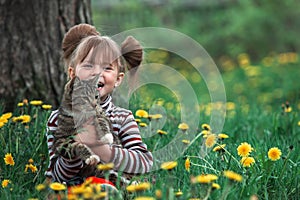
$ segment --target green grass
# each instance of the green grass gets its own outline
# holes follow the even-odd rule
[[[212,199],[249,199],[256,196],[260,199],[298,199],[300,195],[300,171],[299,164],[300,118],[299,114],[300,106],[299,93],[300,89],[299,80],[300,75],[299,61],[282,63],[272,63],[269,67],[263,62],[251,67],[238,67],[234,65],[228,68],[223,68],[222,76],[225,86],[227,98],[225,123],[222,132],[230,137],[216,142],[220,144],[226,144],[224,153],[211,151],[216,145],[210,148],[206,147],[204,138],[200,134],[202,130],[201,125],[205,123],[209,124],[211,107],[208,93],[203,82],[191,82],[194,89],[201,86],[203,93],[197,93],[199,114],[192,106],[188,113],[192,119],[195,113],[199,115],[199,123],[194,127],[187,121],[183,121],[191,126],[186,132],[179,130],[178,126],[181,122],[181,100],[171,91],[160,85],[150,84],[139,88],[130,100],[130,109],[134,112],[139,109],[143,109],[152,114],[162,114],[162,118],[156,120],[145,118],[140,119],[149,126],[140,128],[143,139],[151,151],[155,152],[168,145],[171,155],[179,148],[182,139],[195,140],[176,156],[171,156],[178,164],[174,169],[170,170],[159,169],[161,162],[157,162],[158,169],[141,177],[136,178],[141,181],[149,180],[151,187],[143,191],[127,194],[132,199],[139,196],[145,196],[157,198],[156,191],[161,191],[162,199],[187,199],[191,198]],[[6,179],[11,180],[7,187],[0,187],[0,199],[27,199],[32,198],[45,199],[46,195],[56,193],[48,188],[43,191],[36,191],[35,186],[44,182],[44,172],[48,163],[45,133],[45,124],[51,111],[29,104],[22,107],[16,107],[12,112],[14,117],[26,114],[31,115],[31,122],[24,124],[17,122],[13,122],[11,118],[0,127],[0,141],[1,145],[0,158],[0,182]],[[247,142],[254,148],[250,155],[256,162],[250,167],[243,167],[240,162],[241,158],[238,154],[237,147],[243,142]],[[213,182],[220,184],[220,189],[211,190],[211,184],[191,183],[192,178],[202,174],[215,174],[219,178]],[[231,181],[223,175],[223,170],[230,170],[242,175],[243,180],[239,182]],[[278,147],[283,153],[278,161],[271,161],[268,157],[268,150],[273,147]],[[31,157],[34,161],[33,165],[37,167],[37,171],[33,173],[30,169],[25,173],[25,167]],[[4,158],[7,153],[11,153],[15,162],[13,166],[4,164]],[[285,112],[282,106],[288,101],[291,108],[291,112]],[[189,173],[185,168],[186,157],[190,159],[191,164]],[[156,133],[158,129],[166,131],[167,135],[160,135]],[[178,191],[183,193],[179,196],[175,196]],[[216,134],[222,133],[211,130]],[[176,143],[173,138],[177,138]]]

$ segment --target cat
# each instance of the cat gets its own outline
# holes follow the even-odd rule
[[[104,112],[99,104],[100,99],[99,95],[99,91],[97,91],[99,75],[91,79],[87,80],[81,80],[76,76],[66,83],[64,90],[63,98],[59,108],[58,123],[57,129],[54,133],[54,138],[55,138],[53,146],[55,152],[69,159],[76,157],[81,158],[87,166],[93,167],[100,162],[100,158],[96,154],[95,155],[87,145],[74,141],[74,136],[84,130],[83,125],[88,121],[94,125],[96,129],[98,140],[103,144],[112,144],[115,138],[111,131],[111,125]],[[82,170],[85,171],[93,171],[92,169]]]

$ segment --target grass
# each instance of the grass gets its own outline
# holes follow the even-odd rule
[[[181,99],[171,91],[160,85],[150,84],[140,87],[130,100],[130,108],[134,113],[141,108],[150,114],[160,114],[158,119],[135,117],[145,123],[147,127],[140,127],[143,138],[148,147],[156,156],[156,170],[137,179],[142,182],[148,181],[152,184],[133,188],[133,192],[122,191],[128,198],[161,199],[287,199],[298,199],[300,195],[300,168],[298,148],[300,139],[300,119],[299,112],[300,108],[299,93],[300,86],[298,82],[300,75],[298,60],[281,60],[270,62],[270,57],[255,66],[249,64],[229,65],[225,63],[222,67],[222,77],[225,85],[227,98],[226,109],[226,116],[222,132],[211,129],[209,135],[223,133],[229,136],[228,138],[211,140],[215,144],[208,148],[207,138],[203,137],[203,124],[210,124],[210,116],[213,108],[219,108],[221,103],[210,104],[209,95],[204,88],[201,93],[197,93],[199,114],[194,107],[187,111],[191,119],[195,113],[199,115],[199,123],[194,127],[187,121],[181,121]],[[55,191],[46,185],[46,189],[36,187],[42,187],[45,179],[44,172],[48,164],[47,149],[45,133],[47,119],[51,111],[42,107],[43,103],[35,101],[24,102],[22,106],[17,106],[8,120],[4,120],[3,113],[0,114],[0,140],[1,146],[0,159],[0,199],[44,199],[48,196],[63,198],[66,191]],[[248,156],[253,158],[255,162],[249,167],[244,167],[237,149],[244,142],[250,143],[252,150]],[[273,147],[277,147],[281,152],[280,159],[273,161],[268,156],[268,151]],[[242,180],[233,180],[223,175],[225,170],[230,170],[242,176]],[[196,77],[196,81],[190,80],[193,88],[206,86]],[[175,163],[174,167],[168,166],[172,169],[161,169],[160,165],[168,161]],[[181,123],[186,123],[190,128],[186,130],[182,130],[177,127]],[[11,152],[14,163],[3,158]],[[227,145],[219,151],[212,150],[222,143]],[[208,174],[215,175],[217,179],[206,176]],[[190,141],[188,145],[184,144],[181,140]],[[158,134],[156,130],[162,130],[164,134]],[[185,72],[187,79],[192,78]],[[29,115],[31,120],[23,117]],[[166,150],[158,151],[167,146]],[[216,188],[215,182],[221,188]],[[190,168],[186,168],[189,162]]]

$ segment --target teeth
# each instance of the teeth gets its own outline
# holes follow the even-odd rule
[[[98,83],[98,87],[103,87],[105,85],[102,83]]]

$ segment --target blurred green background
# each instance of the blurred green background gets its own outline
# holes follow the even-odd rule
[[[300,45],[299,35],[300,31],[300,11],[299,9],[300,1],[296,0],[216,0],[186,0],[182,1],[178,0],[126,0],[128,1],[114,0],[109,1],[103,0],[92,0],[92,11],[94,23],[100,31],[104,34],[112,35],[127,30],[140,27],[161,27],[173,29],[185,34],[199,42],[220,66],[221,62],[228,57],[232,59],[237,57],[241,53],[248,53],[255,62],[271,54],[286,52],[298,52]]]

